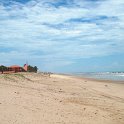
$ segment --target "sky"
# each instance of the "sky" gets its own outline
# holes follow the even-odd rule
[[[60,72],[64,73],[69,72],[84,72],[119,71],[124,71],[124,0],[0,0],[0,65],[4,65],[8,66],[13,65],[19,65],[23,66],[27,61],[29,65],[34,65],[38,66],[39,70],[43,71]]]

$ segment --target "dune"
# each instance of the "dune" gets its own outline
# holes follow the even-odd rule
[[[89,79],[79,78],[70,76],[53,74],[49,75],[45,74],[27,73],[17,73],[15,74],[1,74],[0,77],[0,124],[124,124],[124,83],[108,81],[101,81]]]

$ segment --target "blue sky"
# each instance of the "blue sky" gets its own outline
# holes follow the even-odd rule
[[[5,0],[0,0],[0,62],[1,66],[3,64],[7,66],[14,64],[23,65],[27,60],[29,64],[38,66],[40,70],[44,71],[61,72],[91,72],[108,71],[124,71],[124,7],[124,0]]]

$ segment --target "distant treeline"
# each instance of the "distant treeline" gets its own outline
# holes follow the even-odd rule
[[[28,65],[28,72],[37,72],[38,70],[37,66],[34,66],[34,67],[30,65]]]
[[[34,66],[28,65],[28,72],[35,72],[35,74],[38,70],[38,67],[36,66],[32,67]],[[4,71],[9,71],[8,67],[7,67],[3,65],[0,66],[0,70],[3,74]],[[23,68],[22,66],[22,70],[25,70]]]
[[[8,71],[8,68],[5,66],[1,65],[0,67],[0,71],[3,72],[4,71]]]

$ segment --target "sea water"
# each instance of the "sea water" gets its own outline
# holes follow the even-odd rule
[[[94,72],[88,72],[86,73],[80,72],[74,74],[73,72],[73,74],[81,77],[91,78],[105,80],[111,80],[120,81],[124,81],[124,72],[96,72],[98,73]]]

